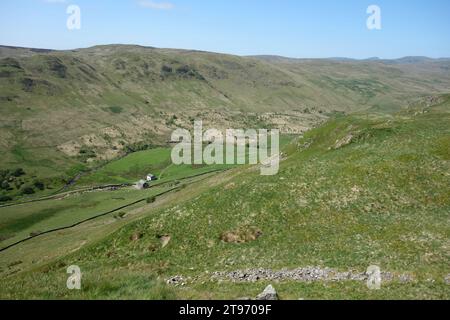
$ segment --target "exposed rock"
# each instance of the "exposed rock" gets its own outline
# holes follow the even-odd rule
[[[171,239],[171,236],[169,235],[162,235],[164,236],[160,236],[159,239],[161,243],[161,247],[164,248],[166,246],[167,246]]]
[[[268,285],[263,292],[256,297],[256,300],[261,300],[265,301],[274,300],[278,300],[278,295],[276,291],[272,285]]]
[[[312,267],[306,267],[291,270],[285,269],[280,270],[260,269],[241,270],[228,272],[214,272],[211,278],[214,280],[228,280],[234,282],[246,282],[269,281],[284,281],[288,280],[293,281],[309,282],[318,281],[366,281],[369,275],[365,272],[345,271],[338,271],[330,268]],[[397,280],[404,283],[412,281],[415,279],[410,275],[404,274],[398,275],[388,272],[382,272],[381,274],[382,280],[387,282]]]
[[[186,284],[184,278],[182,276],[178,275],[172,277],[168,279],[167,279],[166,283],[169,285],[178,286],[184,286]]]
[[[336,141],[335,145],[334,145],[333,149],[338,149],[350,144],[353,140],[354,138],[353,134],[350,134],[341,139]]]

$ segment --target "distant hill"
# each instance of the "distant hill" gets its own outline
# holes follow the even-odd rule
[[[371,57],[363,59],[359,59],[344,57],[315,58],[297,58],[287,57],[275,55],[253,55],[248,57],[254,58],[270,62],[279,62],[283,61],[295,62],[317,60],[342,61],[352,62],[363,61],[376,61],[393,64],[394,63],[412,63],[410,64],[429,62],[437,61],[440,62],[449,61],[450,58],[431,58],[423,56],[410,56],[394,59],[383,59],[379,57]]]
[[[302,132],[335,112],[352,112],[370,109],[385,112],[393,112],[424,97],[446,93],[450,85],[450,61],[445,59],[405,58],[396,63],[380,60],[368,61],[325,59],[293,59],[273,56],[245,57],[197,51],[166,49],[128,45],[107,45],[75,50],[61,51],[0,46],[0,104],[2,115],[0,122],[0,151],[3,155],[0,169],[25,166],[37,174],[52,175],[73,171],[80,163],[85,165],[118,157],[129,150],[166,143],[173,129],[179,127],[189,128],[194,119],[203,119],[207,125],[221,128],[238,127],[279,127],[285,133]]]
[[[17,56],[29,56],[34,54],[55,52],[53,50],[48,49],[28,48],[12,46],[8,46],[0,45],[0,57]]]

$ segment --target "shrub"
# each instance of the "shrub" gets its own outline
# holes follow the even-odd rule
[[[34,194],[35,192],[33,188],[29,186],[27,186],[22,189],[22,193],[27,195]]]
[[[14,170],[12,174],[12,175],[16,177],[21,177],[19,176],[25,175],[25,171],[21,168],[18,168]]]
[[[9,177],[10,173],[10,171],[8,170],[0,170],[0,178],[4,179]]]
[[[0,195],[0,202],[4,202],[11,201],[12,199],[10,196]]]
[[[45,186],[43,182],[41,181],[35,181],[34,184],[34,186],[38,189],[42,191],[43,189],[44,191]]]
[[[5,180],[4,182],[3,180],[0,186],[1,189],[6,190],[10,189],[10,187],[9,183]]]
[[[126,146],[126,152],[129,153],[140,151],[142,151],[156,148],[158,146],[144,142],[138,142]]]
[[[162,72],[165,73],[172,73],[173,71],[172,67],[165,65],[163,65],[161,69]]]
[[[169,126],[174,125],[175,123],[178,118],[176,115],[173,115],[172,117],[167,120],[166,121],[166,125]]]
[[[176,73],[179,74],[186,74],[190,72],[192,70],[188,67],[190,66],[188,66],[184,65],[186,66],[182,66],[178,68],[177,67]]]
[[[146,201],[148,204],[153,203],[156,201],[156,197],[154,196],[147,198]]]

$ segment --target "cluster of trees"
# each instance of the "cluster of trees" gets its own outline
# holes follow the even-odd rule
[[[22,168],[16,168],[18,169],[10,170],[1,170],[0,173],[0,189],[9,191],[14,189],[13,188],[13,187],[20,188],[21,184],[21,180],[17,179],[20,177],[26,174]]]
[[[154,144],[142,141],[134,143],[132,143],[125,146],[125,149],[126,153],[130,153],[147,150],[153,149],[159,147],[159,146]]]
[[[200,80],[204,81],[205,79],[196,69],[191,67],[187,65],[183,65],[176,67],[167,65],[163,65],[161,68],[161,75],[162,79],[165,79],[169,77],[177,77],[185,79],[193,79]]]
[[[43,181],[36,180],[31,183],[25,183],[23,176],[27,175],[22,168],[11,169],[13,170],[8,169],[4,170],[0,170],[0,190],[3,194],[0,194],[0,202],[12,201],[11,193],[26,195],[34,194],[38,190],[45,190],[45,185]]]

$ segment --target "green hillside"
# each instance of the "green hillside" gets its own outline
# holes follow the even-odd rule
[[[256,167],[240,167],[190,182],[187,187],[158,197],[154,203],[127,208],[123,219],[106,216],[71,229],[41,236],[0,253],[2,280],[0,298],[136,298],[165,299],[180,298],[197,299],[254,297],[269,283],[274,285],[282,299],[316,298],[373,299],[448,299],[450,295],[448,283],[450,258],[448,249],[450,200],[450,98],[443,96],[431,103],[428,99],[397,112],[381,113],[381,109],[334,116],[325,123],[297,138],[283,148],[284,158],[278,176],[262,177]],[[361,277],[369,265],[379,265],[383,273],[382,291],[370,291]],[[75,264],[83,271],[83,291],[66,290],[66,267]],[[107,170],[122,170],[120,164]]]
[[[322,122],[332,114],[368,109],[379,112],[394,112],[404,107],[448,91],[450,80],[448,60],[362,61],[271,59],[260,57],[243,57],[204,52],[149,48],[136,46],[110,45],[67,51],[57,51],[4,47],[0,47],[0,143],[2,180],[7,182],[1,192],[2,200],[32,197],[30,189],[39,194],[54,193],[82,171],[98,167],[130,152],[166,145],[171,132],[178,127],[190,128],[194,119],[202,119],[207,127],[226,128],[278,127],[284,133],[301,133]],[[26,173],[17,178],[11,173],[20,168]]]

